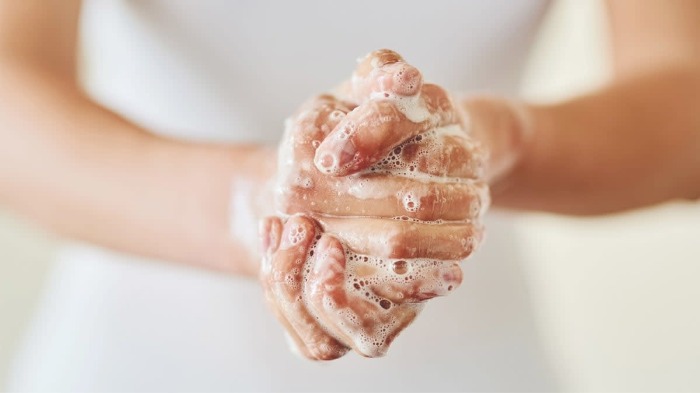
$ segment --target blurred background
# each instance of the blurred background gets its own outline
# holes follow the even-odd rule
[[[519,238],[526,262],[526,275],[534,300],[536,320],[564,391],[700,391],[700,284],[700,241],[700,204],[670,204],[652,209],[602,218],[573,219],[541,214],[523,214],[518,218]],[[590,90],[604,82],[608,76],[605,19],[602,4],[595,0],[560,0],[554,4],[543,27],[523,84],[522,94],[532,100],[542,102],[555,101]],[[0,210],[0,389],[4,384],[8,366],[34,311],[55,251],[60,245],[60,240],[35,228],[6,212]]]

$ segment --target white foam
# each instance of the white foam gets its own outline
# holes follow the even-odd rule
[[[419,95],[409,96],[401,96],[390,93],[382,92],[375,92],[371,94],[371,99],[379,101],[383,101],[383,100],[392,102],[399,111],[410,121],[416,123],[421,123],[437,116],[430,113],[423,98]]]
[[[421,203],[421,202],[420,198],[414,197],[412,192],[409,192],[405,193],[402,199],[403,205],[407,212],[415,212],[419,210]]]
[[[458,177],[440,176],[423,172],[419,170],[419,160],[423,154],[429,154],[432,152],[438,152],[443,147],[442,140],[445,137],[463,137],[465,134],[461,127],[456,124],[439,127],[416,136],[406,141],[392,151],[382,160],[368,168],[360,172],[359,175],[380,174],[388,174],[400,177],[408,178],[426,183],[471,183],[473,180]],[[418,155],[411,161],[406,161],[400,154],[403,146],[416,143],[419,142],[426,146],[425,153]]]
[[[457,266],[459,261],[446,261],[426,259],[387,259],[373,256],[358,254],[346,249],[347,265],[345,275],[345,290],[350,304],[365,304],[363,316],[359,316],[349,309],[338,310],[331,307],[328,311],[342,311],[341,318],[345,319],[341,325],[344,329],[344,334],[354,338],[353,345],[367,356],[382,356],[388,348],[387,339],[395,333],[397,329],[402,329],[407,321],[396,320],[394,308],[402,308],[401,314],[406,314],[408,309],[413,309],[417,314],[424,305],[418,300],[407,303],[401,301],[407,293],[413,296],[420,294],[444,295],[455,289],[461,283],[461,276],[455,277],[447,274]],[[383,288],[384,293],[377,293],[375,288]],[[374,322],[369,325],[365,324],[369,318]],[[393,301],[382,295],[387,295]]]
[[[288,237],[288,241],[291,245],[295,245],[299,243],[305,239],[306,235],[306,231],[304,227],[300,225],[295,225],[289,232]]]

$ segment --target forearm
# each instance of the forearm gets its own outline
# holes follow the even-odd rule
[[[250,273],[255,270],[249,245],[233,238],[230,229],[231,212],[230,203],[233,184],[247,183],[259,187],[272,170],[260,163],[269,163],[272,155],[267,149],[256,147],[236,147],[186,143],[157,137],[90,101],[72,84],[25,64],[3,63],[0,72],[0,100],[5,103],[0,110],[0,197],[3,204],[45,226],[65,235],[139,255],[183,262],[225,271]]]
[[[516,166],[493,186],[494,203],[501,206],[581,215],[606,213],[640,207],[675,199],[696,199],[700,194],[700,71],[700,66],[669,67],[619,79],[607,87],[595,93],[552,106],[527,106],[520,153]]]

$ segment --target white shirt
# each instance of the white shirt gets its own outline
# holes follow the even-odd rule
[[[414,324],[399,336],[384,359],[365,359],[353,354],[331,363],[314,363],[297,358],[288,351],[281,328],[264,306],[261,291],[255,282],[127,256],[92,247],[74,246],[61,253],[46,289],[45,300],[14,366],[9,390],[122,391],[356,391],[360,390],[403,391],[493,391],[554,390],[555,380],[540,343],[529,305],[527,287],[518,265],[518,246],[506,217],[490,217],[485,247],[463,265],[465,279],[460,289],[449,297],[430,302]],[[378,47],[394,49],[423,71],[425,78],[455,91],[513,94],[546,2],[542,0],[436,1],[279,1],[87,0],[82,18],[83,79],[86,90],[99,101],[156,132],[191,139],[277,143],[284,119],[306,98],[324,91],[350,75],[356,58]]]

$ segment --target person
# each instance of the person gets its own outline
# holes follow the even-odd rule
[[[0,3],[0,165],[0,202],[49,229],[94,245],[69,247],[60,256],[35,324],[14,366],[10,390],[391,390],[553,390],[557,381],[540,346],[519,273],[507,217],[494,216],[487,224],[490,239],[472,262],[459,293],[427,306],[424,316],[401,336],[387,357],[377,362],[348,356],[329,364],[304,363],[289,357],[278,327],[264,308],[261,293],[254,281],[228,277],[256,275],[255,224],[257,210],[249,204],[275,171],[273,144],[279,140],[281,120],[306,98],[329,88],[342,76],[348,59],[381,47],[396,48],[428,77],[457,94],[488,88],[493,96],[466,96],[457,103],[469,114],[472,131],[491,152],[492,192],[494,206],[580,215],[603,214],[679,199],[699,198],[700,122],[696,109],[700,100],[700,5],[693,1],[608,0],[615,78],[598,91],[555,105],[532,105],[501,98],[513,93],[536,28],[546,7],[546,1],[443,2],[435,4],[357,1],[343,7],[327,2],[301,2],[70,1],[6,1]],[[205,268],[228,274],[204,273]]]

